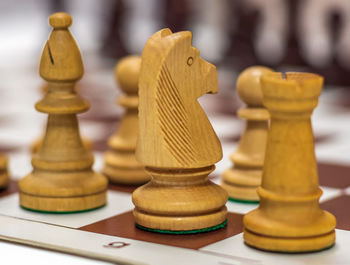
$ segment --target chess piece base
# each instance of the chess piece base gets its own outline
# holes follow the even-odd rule
[[[48,197],[44,198],[39,196],[25,194],[21,192],[19,193],[20,199],[20,205],[25,209],[36,211],[58,213],[63,213],[78,212],[100,208],[106,204],[106,199],[107,195],[106,191],[104,191],[99,193],[85,196],[73,197],[52,198]]]
[[[133,196],[133,202],[135,206],[134,212],[134,216],[136,224],[151,229],[158,230],[183,231],[203,229],[216,226],[222,224],[227,219],[227,210],[225,204],[227,200],[227,193],[219,186],[208,180],[208,175],[215,167],[215,166],[202,169],[185,170],[181,171],[169,170],[161,171],[148,168],[146,170],[152,177],[151,181],[134,191]]]
[[[143,168],[129,169],[131,168],[117,168],[110,166],[106,165],[103,170],[103,174],[107,176],[111,183],[115,184],[132,185],[138,185],[143,184],[150,180],[150,178],[145,172]]]
[[[7,171],[0,171],[0,189],[3,189],[7,187],[9,182],[9,177]]]
[[[331,231],[330,233],[319,235],[311,237],[299,237],[295,238],[291,237],[274,237],[257,234],[250,231],[244,228],[244,240],[247,245],[260,249],[268,251],[279,252],[288,252],[292,253],[305,252],[321,251],[320,250],[326,249],[334,245],[335,239],[335,231]]]
[[[261,182],[262,170],[243,169],[229,168],[223,174],[223,181],[221,185],[227,192],[230,198],[241,201],[254,202],[259,202],[259,197],[256,190],[260,186]]]
[[[7,156],[3,155],[0,155],[0,189],[3,189],[7,187],[9,182],[9,177],[8,173],[7,168],[8,161]]]
[[[113,152],[107,152],[105,156],[105,165],[103,169],[103,174],[107,176],[111,183],[117,184],[130,185],[138,185],[143,184],[149,181],[151,177],[146,172],[142,166],[137,162],[133,153],[120,154]]]
[[[335,242],[335,230],[336,221],[334,216],[328,212],[319,208],[318,204],[318,200],[322,193],[321,190],[312,195],[296,197],[290,197],[281,195],[277,195],[266,191],[260,187],[257,192],[261,195],[260,207],[246,214],[243,220],[245,228],[244,235],[244,239],[247,244],[260,249],[282,252],[308,252],[321,250],[330,246]]]
[[[194,234],[208,232],[217,230],[223,228],[227,225],[227,218],[224,222],[218,225],[211,227],[200,229],[190,230],[182,231],[164,230],[156,229],[152,229],[136,224],[137,229],[138,228],[146,231],[159,233],[164,234],[170,234],[181,235]]]
[[[25,208],[38,211],[53,212],[72,212],[83,211],[100,207],[106,204],[107,194],[107,179],[101,175],[90,171],[86,172],[72,173],[43,172],[37,171],[28,175],[19,181],[19,189],[20,205]]]
[[[180,216],[182,215],[174,216],[158,216],[145,213],[136,209],[133,212],[136,224],[153,230],[157,233],[157,230],[167,231],[188,231],[199,230],[213,227],[224,223],[227,217],[227,210],[226,205],[217,211],[209,214],[198,215],[192,216]]]

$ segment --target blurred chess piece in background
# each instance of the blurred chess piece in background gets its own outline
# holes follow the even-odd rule
[[[104,160],[105,164],[102,172],[109,178],[110,182],[119,184],[136,185],[143,184],[150,180],[150,175],[146,173],[143,166],[136,160],[135,154],[138,129],[138,105],[139,101],[138,92],[138,85],[141,63],[141,57],[137,56],[127,56],[119,61],[115,68],[115,78],[124,95],[119,96],[117,101],[119,105],[125,109],[124,114],[120,121],[117,129],[113,135],[108,139],[108,149],[105,153]]]
[[[330,1],[324,0],[306,0],[304,1],[300,1],[298,9],[298,23],[297,27],[299,35],[301,51],[308,63],[315,67],[326,67],[333,63],[335,58],[342,67],[350,70],[350,1],[346,0],[334,0]],[[331,25],[334,24],[334,17],[336,25]]]

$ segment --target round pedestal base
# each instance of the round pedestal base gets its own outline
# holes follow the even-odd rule
[[[143,230],[151,232],[159,233],[164,234],[173,234],[177,235],[192,234],[204,233],[214,231],[223,228],[227,225],[227,218],[224,222],[218,225],[211,227],[200,229],[191,230],[181,231],[166,230],[154,229],[149,228],[136,224],[136,227]]]
[[[219,225],[225,221],[227,217],[227,210],[225,205],[227,201],[228,196],[223,188],[208,180],[208,174],[212,172],[215,167],[186,170],[164,170],[159,171],[146,168],[146,171],[153,177],[151,181],[134,191],[132,197],[133,202],[135,206],[134,213],[135,222],[139,225],[154,230],[183,231],[196,230],[213,227]]]
[[[257,187],[245,186],[237,186],[224,182],[221,185],[227,192],[230,199],[243,202],[251,202],[258,203],[259,201],[259,196],[258,196],[256,191]]]
[[[255,202],[259,202],[259,197],[257,193],[257,188],[260,186],[261,182],[262,171],[259,169],[246,169],[228,168],[223,174],[223,181],[221,185],[227,192],[230,198],[239,201]]]
[[[8,170],[0,170],[0,189],[3,189],[7,187],[9,182],[9,177],[7,171]]]
[[[33,195],[25,194],[21,192],[19,193],[20,203],[21,206],[26,209],[36,211],[58,213],[62,213],[79,212],[98,208],[106,204],[107,193],[104,191],[99,193],[90,195],[75,197],[64,197],[60,198],[54,197],[42,197]]]
[[[105,165],[105,166],[102,173],[107,176],[111,183],[117,184],[130,185],[140,185],[145,183],[149,181],[151,177],[145,172],[144,168],[122,168],[114,167],[109,165]]]
[[[227,212],[226,205],[219,210],[208,214],[189,216],[160,216],[152,215],[142,212],[141,212],[136,209],[133,212],[136,224],[150,231],[162,233],[176,233],[176,232],[189,234],[190,233],[198,233],[207,231],[211,231],[223,227],[221,224],[225,223],[227,216]]]
[[[257,234],[252,232],[247,229],[244,229],[244,233],[243,235],[245,243],[253,247],[267,251],[296,253],[299,252],[308,252],[319,251],[330,247],[334,245],[335,239],[335,231],[332,231],[329,233],[311,237],[278,237],[268,236]]]
[[[145,170],[143,166],[136,160],[134,152],[122,152],[110,150],[105,153],[104,157],[105,165],[104,163],[103,174],[109,178],[110,182],[115,184],[132,185],[140,185],[145,183],[149,181],[151,177]]]
[[[36,170],[19,181],[19,189],[20,205],[25,208],[38,211],[53,212],[72,212],[83,211],[100,207],[106,204],[107,188],[108,180],[101,174],[99,174],[90,170],[74,172],[53,172]]]

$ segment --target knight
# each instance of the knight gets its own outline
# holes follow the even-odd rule
[[[223,227],[226,223],[227,210],[225,206],[228,197],[226,192],[219,186],[208,180],[208,176],[215,168],[215,164],[222,159],[222,150],[220,142],[207,117],[197,100],[201,96],[208,93],[217,93],[217,72],[215,66],[201,59],[198,50],[191,45],[192,39],[192,32],[183,32],[173,33],[168,29],[163,29],[152,35],[147,42],[143,51],[139,84],[139,131],[136,150],[136,157],[152,178],[150,182],[134,191],[133,196],[135,222],[138,227],[153,231],[165,233],[193,233],[211,230]]]

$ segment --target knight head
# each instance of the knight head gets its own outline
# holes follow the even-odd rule
[[[152,80],[149,78],[143,78],[143,75],[147,75],[151,77],[159,76],[160,71],[166,71],[176,87],[182,92],[186,93],[186,96],[193,99],[193,97],[197,98],[208,93],[217,93],[217,74],[216,67],[202,59],[198,50],[192,46],[192,33],[187,31],[172,33],[170,29],[162,29],[151,36],[144,48],[142,56],[143,67],[144,71],[141,70],[140,80],[147,80],[145,84],[140,84],[140,86],[145,85],[148,87],[153,86],[152,82],[156,82],[158,80]]]
[[[201,58],[198,50],[191,45],[192,34],[188,32],[173,33],[168,29],[163,29],[152,35],[145,45],[142,56],[139,80],[139,129],[136,153],[137,159],[144,165],[148,167],[165,168],[198,168],[211,166],[222,158],[221,145],[206,115],[197,100],[201,96],[208,93],[217,93],[217,72],[215,67]]]

